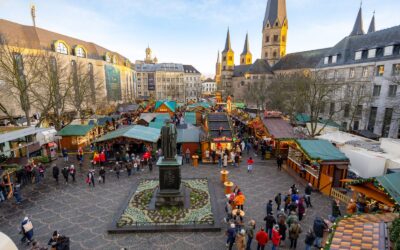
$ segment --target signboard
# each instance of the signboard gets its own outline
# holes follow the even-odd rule
[[[121,86],[120,73],[119,69],[111,65],[105,65],[106,86],[107,94],[107,99],[110,101],[117,101],[121,100]]]
[[[148,90],[150,91],[154,91],[155,89],[155,77],[154,75],[156,74],[152,73],[148,73]]]
[[[228,142],[232,141],[232,138],[228,137],[223,136],[225,137],[214,138],[213,141],[216,142]]]

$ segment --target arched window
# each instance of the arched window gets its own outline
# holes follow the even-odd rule
[[[56,45],[55,49],[56,51],[57,52],[62,54],[66,54],[67,56],[68,52],[68,48],[65,43],[61,42],[57,42]]]
[[[79,46],[75,48],[75,54],[76,56],[86,58],[86,53],[85,49]]]
[[[105,58],[106,62],[112,63],[111,62],[111,57],[110,53],[107,52],[105,55]]]
[[[273,58],[276,58],[277,56],[277,52],[275,50],[273,53]]]

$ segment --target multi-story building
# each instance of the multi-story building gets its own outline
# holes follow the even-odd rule
[[[185,101],[187,102],[191,101],[196,103],[199,99],[201,94],[201,73],[195,68],[191,65],[183,65],[184,71],[184,76],[185,96]]]
[[[203,95],[210,95],[214,93],[217,89],[217,85],[216,81],[215,81],[210,78],[207,79],[201,83],[202,88],[201,93]]]
[[[102,47],[94,43],[85,41],[36,27],[32,26],[23,25],[6,20],[0,19],[0,35],[5,43],[3,47],[12,48],[21,68],[25,68],[24,72],[28,72],[27,67],[31,67],[26,62],[27,56],[48,56],[57,65],[65,65],[59,74],[71,74],[76,76],[78,71],[87,72],[91,91],[91,95],[88,106],[94,111],[100,106],[104,107],[105,105],[131,101],[135,98],[134,94],[135,90],[135,71],[131,66],[130,61],[125,57],[117,53]],[[17,98],[5,91],[1,91],[1,100],[10,114],[14,116],[25,115],[18,103]],[[65,111],[70,111],[74,110],[74,106],[67,104]],[[30,114],[38,112],[32,104]],[[74,91],[77,91],[75,84],[75,76],[74,79]]]
[[[151,48],[146,48],[146,59],[143,61],[136,61],[135,69],[137,73],[137,88],[136,95],[140,98],[147,98],[152,97],[159,100],[164,99],[174,100],[180,102],[191,101],[197,101],[199,96],[201,79],[200,81],[201,73],[191,65],[186,65],[175,63],[157,63],[157,58],[151,59]]]
[[[379,31],[375,31],[375,17],[373,16],[367,33],[364,32],[362,18],[362,9],[359,10],[352,32],[333,47],[286,54],[286,47],[288,31],[288,22],[285,0],[269,0],[267,6],[263,22],[262,37],[262,49],[261,58],[252,62],[247,34],[243,52],[240,58],[240,65],[234,65],[234,52],[231,46],[229,29],[226,37],[225,48],[222,53],[222,66],[221,73],[219,73],[219,53],[216,65],[216,79],[221,78],[221,84],[219,88],[225,96],[232,95],[238,101],[246,101],[246,95],[251,86],[260,82],[268,86],[274,78],[280,74],[288,74],[296,72],[320,72],[327,78],[327,82],[338,81],[343,82],[343,87],[332,100],[341,100],[341,104],[336,101],[328,103],[322,118],[331,118],[349,130],[362,130],[366,129],[376,134],[386,137],[400,138],[400,101],[398,88],[400,84],[400,25]],[[342,103],[349,94],[349,88],[355,89],[357,85],[361,87],[363,98],[356,96],[362,102],[353,107],[354,103]],[[331,117],[332,111],[338,111]],[[354,116],[349,113],[352,108]]]

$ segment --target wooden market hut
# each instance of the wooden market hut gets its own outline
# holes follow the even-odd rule
[[[96,126],[92,125],[73,125],[71,124],[66,126],[57,133],[57,136],[61,136],[62,138],[60,141],[60,148],[65,148],[69,150],[76,150],[80,147],[84,147],[90,145],[91,142],[96,138],[98,134],[97,133]]]
[[[287,157],[289,148],[289,144],[293,143],[293,140],[301,137],[294,133],[294,129],[289,123],[289,122],[279,117],[279,118],[272,117],[270,118],[268,117],[263,119],[263,123],[266,130],[266,137],[270,139],[270,144],[272,147],[272,153],[276,155],[281,155],[285,160]]]
[[[177,105],[176,101],[157,101],[155,105],[155,109],[154,112],[159,113],[169,113],[171,117],[176,111]]]
[[[222,112],[215,113],[211,113],[207,114],[205,123],[204,128],[206,135],[206,139],[201,142],[202,156],[204,163],[205,158],[205,154],[206,150],[212,151],[216,151],[220,149],[225,150],[231,150],[233,147],[233,134],[232,130],[231,123],[227,114]]]
[[[177,131],[177,140],[178,148],[180,148],[180,152],[185,155],[186,150],[189,149],[192,155],[196,153],[197,153],[200,148],[200,137],[202,133],[201,128],[188,125],[186,128],[178,128]]]
[[[397,208],[398,210],[400,207],[400,172],[394,173],[371,178],[364,179],[348,180],[343,180],[347,185],[353,192],[353,199],[356,200],[359,194],[365,195],[367,202],[367,209],[373,200],[374,201],[378,202],[378,205],[381,210],[392,211]]]
[[[146,127],[141,125],[133,125],[129,126],[115,130],[99,138],[95,141],[98,146],[103,146],[108,143],[109,148],[129,148],[133,152],[139,152],[143,150],[143,146],[151,147],[156,150],[157,144],[160,138],[161,130],[157,128]]]
[[[296,139],[293,144],[289,144],[289,148],[287,162],[287,167],[289,171],[291,170],[296,172],[316,189],[327,195],[330,195],[332,187],[338,187],[343,186],[341,180],[346,178],[349,162],[348,158],[328,141],[324,140],[314,140]]]

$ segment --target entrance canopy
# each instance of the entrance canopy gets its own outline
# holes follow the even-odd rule
[[[143,141],[156,143],[160,137],[161,129],[142,126],[140,125],[132,125],[134,126],[130,126],[115,130],[97,139],[96,142],[102,142],[110,140],[121,137],[129,138],[138,140]]]

